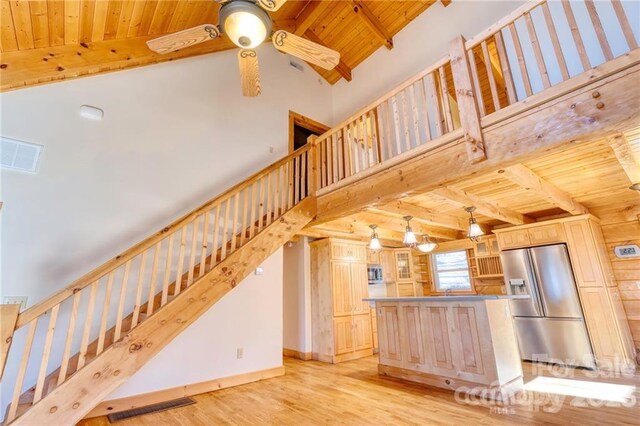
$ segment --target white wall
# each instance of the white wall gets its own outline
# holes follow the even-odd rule
[[[460,34],[469,39],[527,1],[521,0],[487,0],[454,0],[445,9],[439,1],[431,6],[394,37],[394,46],[392,51],[382,47],[352,71],[352,82],[341,80],[333,86],[333,114],[337,122],[344,119],[407,79],[429,66],[447,53],[449,42]]]
[[[106,399],[113,399],[225,377],[282,366],[282,349],[281,344],[283,331],[281,314],[282,310],[283,251],[281,248],[263,263],[264,275],[251,275],[224,297],[211,309],[160,352],[137,373]],[[237,348],[243,348],[243,359],[237,359]]]
[[[283,348],[291,349],[305,353],[312,351],[311,332],[311,307],[310,250],[306,236],[297,242],[285,245],[284,250],[283,310]]]
[[[37,175],[3,170],[0,174],[2,249],[1,292],[3,296],[27,296],[31,306],[233,184],[288,153],[288,113],[290,109],[323,122],[332,122],[330,90],[308,66],[302,74],[289,66],[289,58],[267,45],[258,48],[264,94],[257,98],[242,98],[235,51],[226,52],[0,94],[2,136],[45,145],[45,150]],[[123,395],[236,374],[280,365],[282,348],[282,254],[268,261],[272,272],[264,288],[252,282],[247,290],[243,285],[190,328],[186,336],[173,343],[117,394]],[[183,357],[194,347],[206,348],[199,354],[191,354],[193,363],[181,363],[192,371],[168,372],[175,368],[175,355],[169,364],[162,364],[178,352]],[[78,108],[85,103],[105,110],[105,119],[99,123],[78,117]],[[60,364],[63,336],[56,332],[49,370]],[[13,390],[13,378],[4,378],[0,407],[5,408]],[[30,362],[24,386],[33,385],[38,368],[38,362]],[[41,348],[46,321],[40,321],[34,350]],[[16,371],[20,353],[8,359],[7,371]],[[236,361],[235,348],[244,343],[247,358]],[[69,313],[61,312],[58,322],[64,329]],[[229,304],[236,305],[246,317],[230,310]],[[211,336],[211,340],[202,342],[201,336]]]

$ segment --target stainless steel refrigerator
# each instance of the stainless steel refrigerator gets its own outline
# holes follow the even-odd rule
[[[566,246],[562,244],[506,251],[501,252],[505,283],[509,295],[530,295],[529,299],[510,301],[521,357],[526,360],[546,362],[558,362],[569,365],[591,368],[595,368],[592,349],[587,332],[581,307]]]

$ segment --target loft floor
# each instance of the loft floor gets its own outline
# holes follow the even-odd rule
[[[551,413],[526,407],[515,407],[507,413],[492,413],[488,407],[464,405],[456,402],[452,392],[377,376],[377,358],[371,357],[335,365],[285,358],[286,375],[280,377],[196,396],[197,404],[160,413],[138,417],[117,423],[122,426],[133,425],[166,425],[171,424],[192,425],[235,424],[249,425],[258,424],[300,425],[339,424],[357,425],[370,424],[477,424],[494,425],[531,424],[637,424],[638,406],[624,408],[611,407],[585,408],[570,405],[574,397],[565,397],[559,413]],[[640,374],[632,377],[620,379],[605,379],[606,382],[633,386],[636,399],[640,398]],[[110,425],[105,416],[80,422],[82,426]],[[532,364],[524,363],[525,383],[532,379]],[[575,380],[589,380],[581,370],[570,370]],[[545,395],[536,394],[541,400]]]

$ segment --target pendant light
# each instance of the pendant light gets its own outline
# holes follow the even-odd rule
[[[422,241],[418,244],[416,248],[420,251],[424,253],[429,253],[436,249],[439,246],[436,242],[432,240],[428,234],[424,234],[422,237]]]
[[[478,242],[480,238],[484,233],[481,228],[477,221],[473,216],[473,212],[477,209],[472,206],[470,207],[465,207],[464,210],[470,214],[469,225],[467,236],[470,240],[474,242]]]
[[[410,224],[410,220],[414,217],[410,216],[404,216],[403,218],[407,223],[403,242],[406,247],[410,248],[414,248],[416,247],[418,242],[414,232],[413,232],[411,227]]]
[[[383,248],[378,237],[378,235],[376,231],[377,225],[373,224],[368,226],[372,229],[371,241],[370,239],[369,249],[375,252]]]

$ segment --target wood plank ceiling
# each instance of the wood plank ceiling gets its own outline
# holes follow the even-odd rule
[[[17,1],[1,0],[0,19],[0,90],[7,90],[65,79],[134,67],[235,48],[226,36],[164,56],[148,51],[146,40],[206,23],[217,23],[219,4],[212,0],[49,0]],[[331,0],[311,1],[289,0],[281,9],[272,14],[275,29],[284,29],[341,52],[341,63],[336,69],[328,71],[314,67],[329,83],[333,84],[343,78],[351,81],[351,71],[380,47],[392,48],[395,35],[437,0],[407,1],[391,1]]]
[[[477,210],[474,215],[487,233],[494,227],[512,226],[558,216],[590,213],[602,218],[611,216],[639,205],[639,193],[628,188],[635,177],[622,165],[616,149],[620,149],[611,139],[569,147],[495,173],[471,177],[457,182],[453,185],[426,193],[401,199],[390,205],[385,205],[334,221],[307,228],[303,233],[316,237],[328,236],[360,239],[367,242],[370,235],[369,224],[378,224],[380,237],[390,246],[401,246],[405,224],[401,217],[405,214],[415,216],[412,225],[416,233],[428,233],[437,240],[442,241],[465,238],[469,215],[462,209],[466,205],[475,205]],[[640,132],[636,131],[622,137],[628,142],[629,152],[626,156],[636,158],[633,169],[640,170],[640,139]]]

